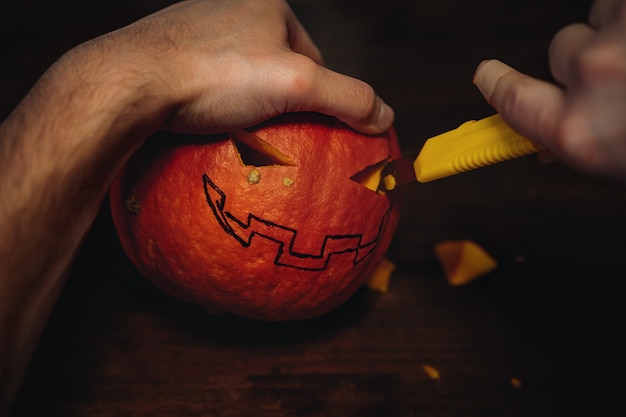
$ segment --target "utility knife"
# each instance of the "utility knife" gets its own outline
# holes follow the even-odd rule
[[[483,119],[467,121],[455,129],[433,137],[427,140],[419,153],[405,156],[387,163],[382,167],[377,191],[382,192],[390,191],[400,185],[412,182],[427,182],[537,152],[541,149],[529,140],[512,130],[502,119],[498,113]]]

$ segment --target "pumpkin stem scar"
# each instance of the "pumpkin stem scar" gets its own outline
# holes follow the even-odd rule
[[[284,166],[296,166],[296,163],[288,156],[278,150],[267,142],[255,135],[244,130],[239,130],[230,133],[230,137],[237,150],[244,165],[263,166],[279,165]]]
[[[368,240],[362,232],[356,231],[350,234],[326,235],[322,242],[317,253],[302,253],[295,250],[298,230],[285,226],[273,221],[259,217],[251,213],[242,218],[237,218],[228,210],[226,194],[213,181],[206,173],[202,175],[206,200],[215,219],[226,235],[236,240],[245,248],[250,247],[255,240],[263,239],[276,243],[276,254],[273,260],[274,265],[302,270],[315,271],[321,271],[327,269],[330,262],[337,256],[345,254],[350,257],[353,265],[357,265],[372,254],[383,237],[392,212],[391,204],[382,216],[378,225],[376,235]]]

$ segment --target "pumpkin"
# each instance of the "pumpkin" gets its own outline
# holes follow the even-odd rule
[[[353,294],[383,259],[398,223],[397,205],[390,196],[373,192],[350,178],[360,171],[401,155],[394,129],[379,135],[363,135],[331,117],[313,113],[293,113],[280,116],[245,131],[204,137],[160,133],[150,138],[129,160],[115,179],[110,191],[111,214],[123,249],[136,268],[149,280],[166,292],[217,313],[228,313],[260,320],[299,320],[319,316],[337,307]]]

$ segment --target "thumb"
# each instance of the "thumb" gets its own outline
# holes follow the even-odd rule
[[[392,126],[395,117],[393,109],[378,96],[370,85],[362,81],[333,71],[323,67],[318,67],[318,73],[316,77],[316,81],[304,97],[300,97],[301,101],[307,103],[304,110],[314,111],[334,116],[356,130],[369,134],[376,134],[384,132]]]

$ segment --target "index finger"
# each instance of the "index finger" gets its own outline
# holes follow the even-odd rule
[[[511,128],[539,145],[553,151],[554,145],[553,140],[557,136],[558,124],[563,116],[564,98],[564,92],[553,84],[528,76],[497,60],[489,60],[481,62],[474,75],[474,82],[483,95],[498,112]]]

